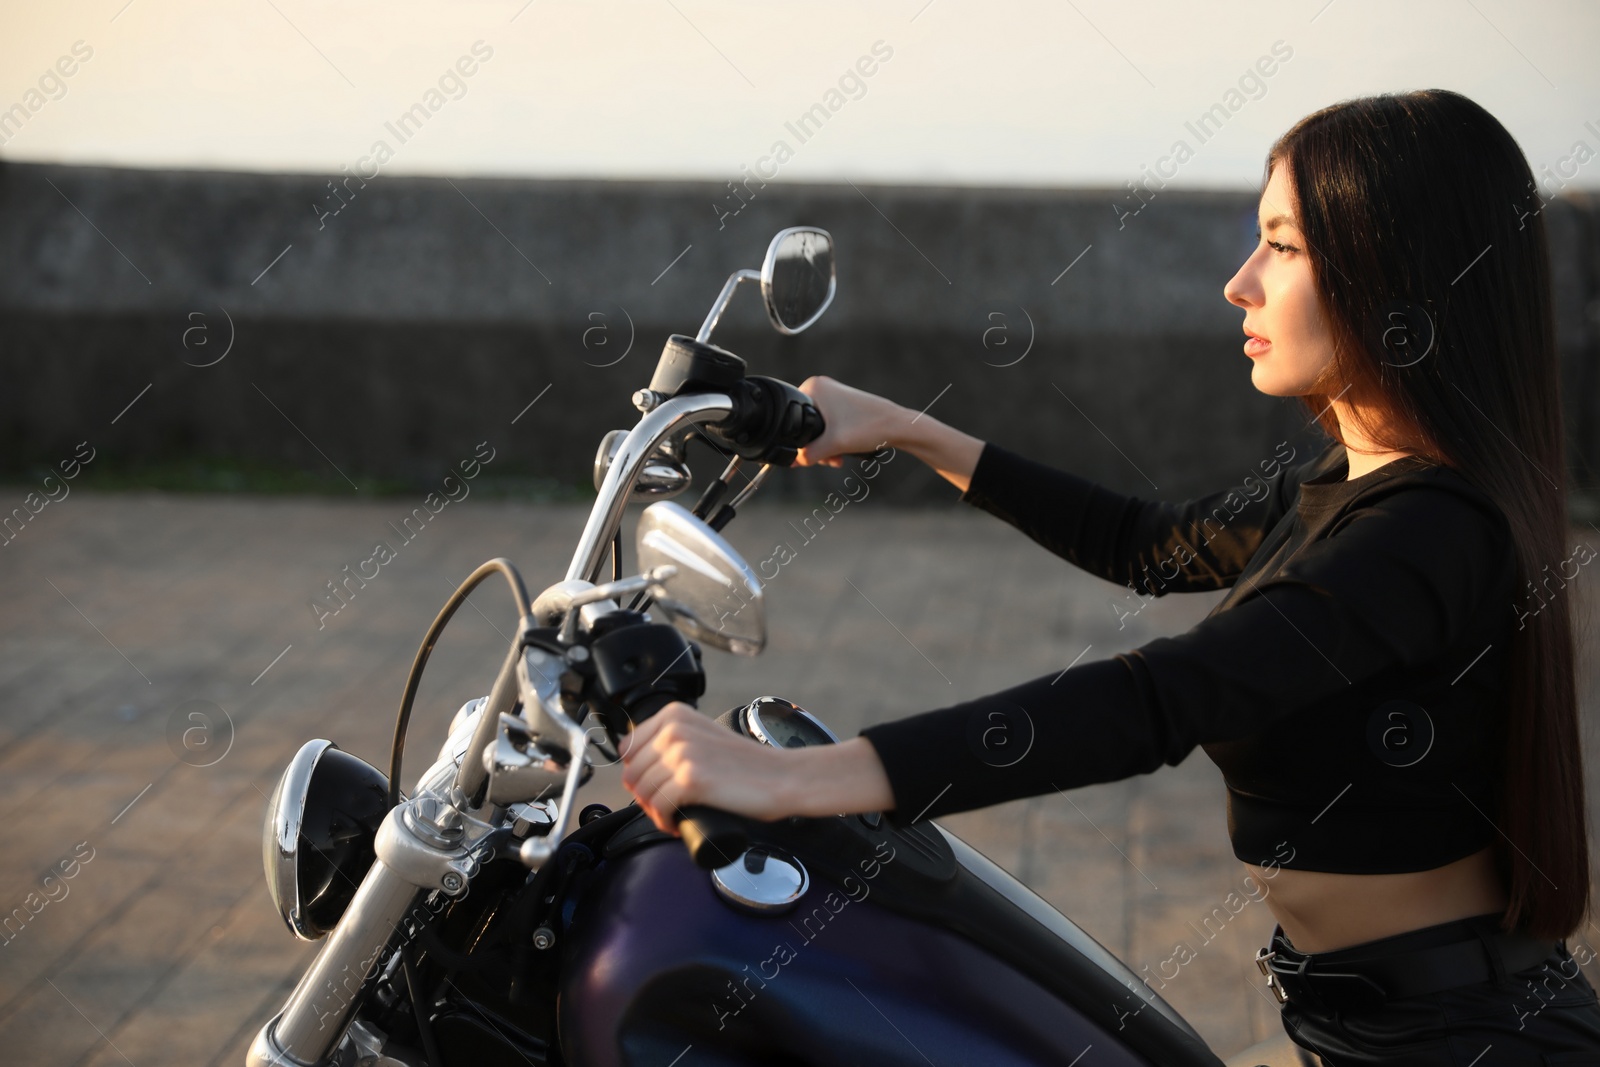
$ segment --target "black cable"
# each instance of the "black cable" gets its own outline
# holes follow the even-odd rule
[[[416,979],[416,970],[412,957],[412,946],[408,944],[401,947],[401,961],[414,1018],[423,1048],[425,1067],[444,1067],[445,1062],[437,1045]]]
[[[622,576],[622,538],[620,522],[618,528],[614,534],[612,542],[612,581],[619,581]]]
[[[496,558],[482,564],[459,586],[446,602],[429,628],[410,669],[398,714],[391,750],[387,805],[390,810],[399,804],[401,772],[407,730],[414,701],[426,663],[441,633],[455,612],[478,585],[491,574],[498,572],[506,577],[518,610],[519,623],[531,614],[530,600],[523,579],[513,564],[503,558]]]

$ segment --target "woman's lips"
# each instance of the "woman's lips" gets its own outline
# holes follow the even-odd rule
[[[1252,358],[1258,357],[1266,353],[1271,344],[1269,340],[1250,333],[1243,347],[1244,354]]]

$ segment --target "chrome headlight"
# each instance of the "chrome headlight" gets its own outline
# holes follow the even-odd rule
[[[336,925],[375,858],[373,841],[387,811],[388,778],[366,762],[337,748],[332,741],[317,739],[303,745],[284,772],[268,804],[263,833],[263,861],[271,898],[291,931],[302,940],[317,940]]]

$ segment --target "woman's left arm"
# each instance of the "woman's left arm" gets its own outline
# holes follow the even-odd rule
[[[1250,595],[1177,636],[1157,638],[1130,652],[1052,673],[986,697],[866,728],[888,775],[894,795],[910,817],[933,817],[1095,783],[1115,781],[1181,762],[1196,746],[1248,737],[1283,717],[1330,700],[1387,670],[1437,661],[1459,647],[1466,630],[1509,608],[1508,551],[1505,528],[1455,492],[1407,490],[1350,513],[1336,532],[1305,547],[1278,573],[1251,583]],[[1462,651],[1462,667],[1479,649]]]

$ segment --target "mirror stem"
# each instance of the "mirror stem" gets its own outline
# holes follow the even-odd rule
[[[709,343],[710,336],[723,312],[731,300],[739,284],[744,281],[754,281],[759,283],[761,279],[761,272],[750,269],[742,269],[730,275],[723,288],[696,336],[696,340],[702,343]]]

